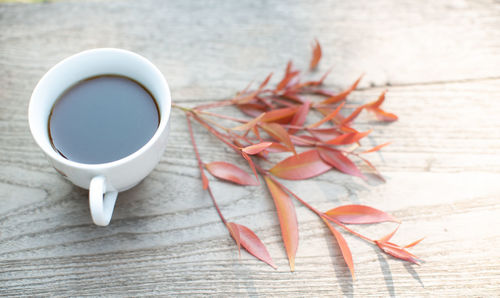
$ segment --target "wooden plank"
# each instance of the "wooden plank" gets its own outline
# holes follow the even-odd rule
[[[499,3],[487,1],[409,1],[333,1],[324,3],[244,1],[199,2],[189,1],[61,1],[37,4],[0,4],[0,34],[0,295],[22,295],[146,295],[345,296],[495,296],[500,292],[500,238],[499,224],[500,128],[500,68]],[[33,86],[49,67],[66,56],[87,48],[109,46],[125,48],[141,53],[157,64],[170,82],[174,100],[186,106],[229,97],[253,79],[263,79],[269,72],[282,69],[288,59],[295,58],[299,66],[306,66],[309,58],[308,41],[317,36],[323,44],[325,57],[320,70],[335,66],[327,85],[345,87],[362,72],[368,73],[359,90],[349,99],[356,104],[372,100],[390,83],[385,107],[401,118],[392,125],[380,125],[362,113],[359,129],[376,128],[365,145],[390,141],[394,144],[369,157],[388,179],[386,184],[370,185],[357,179],[332,172],[313,180],[286,184],[322,211],[340,204],[363,203],[388,211],[404,221],[394,240],[404,244],[426,235],[424,242],[411,250],[426,261],[422,266],[411,266],[380,254],[372,246],[346,235],[353,253],[357,278],[353,283],[336,247],[322,223],[306,209],[297,205],[301,239],[294,273],[290,273],[273,204],[265,189],[258,187],[243,188],[214,181],[214,191],[226,217],[252,228],[265,243],[279,268],[275,271],[244,252],[239,261],[237,249],[201,187],[198,171],[182,114],[174,111],[169,146],[156,170],[134,189],[120,194],[110,227],[95,227],[90,220],[86,192],[67,183],[50,166],[30,136],[27,121],[27,106]],[[206,160],[237,160],[230,151],[221,151],[219,143],[195,125],[201,156]],[[372,237],[380,236],[393,228],[391,224],[357,228]]]

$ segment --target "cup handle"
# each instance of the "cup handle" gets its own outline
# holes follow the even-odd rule
[[[97,176],[91,179],[89,190],[89,202],[91,214],[94,223],[99,226],[107,226],[110,222],[118,192],[114,190],[106,190],[106,178],[103,176]]]

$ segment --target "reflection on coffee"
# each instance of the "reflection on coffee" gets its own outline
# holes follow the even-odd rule
[[[58,98],[53,107],[49,119],[48,128],[52,145],[63,157],[76,162],[88,164],[96,164],[110,162],[123,158],[137,151],[149,141],[157,130],[160,118],[156,101],[148,90],[138,82],[125,77],[113,75],[102,75],[83,80],[69,88]]]

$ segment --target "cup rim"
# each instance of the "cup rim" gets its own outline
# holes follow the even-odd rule
[[[168,84],[165,78],[158,68],[154,64],[144,57],[131,51],[115,48],[96,48],[87,50],[77,53],[65,58],[50,68],[40,79],[34,89],[31,96],[28,111],[28,120],[31,133],[38,146],[51,158],[69,167],[91,170],[98,170],[111,168],[119,166],[133,160],[141,155],[148,150],[158,141],[160,137],[167,128],[170,120],[171,106],[171,96]],[[34,124],[32,118],[37,111],[34,110],[34,98],[38,91],[50,75],[65,65],[68,61],[83,58],[81,57],[98,52],[113,52],[132,57],[139,60],[147,65],[155,75],[159,77],[164,86],[166,92],[165,101],[161,108],[158,106],[160,117],[160,122],[154,135],[150,138],[148,142],[136,151],[120,159],[104,163],[92,164],[81,163],[67,159],[55,151],[52,145],[48,151],[42,143],[44,138],[39,134],[35,133]]]

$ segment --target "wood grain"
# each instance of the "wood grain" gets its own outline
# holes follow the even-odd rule
[[[493,296],[500,294],[500,170],[500,9],[499,2],[485,0],[463,1],[327,1],[320,3],[305,1],[95,1],[62,1],[34,4],[1,3],[0,13],[0,295],[13,296],[139,296],[143,295],[228,296]],[[422,266],[411,266],[380,254],[375,248],[346,234],[353,254],[357,280],[353,283],[339,252],[324,225],[307,210],[297,204],[300,234],[295,273],[290,273],[273,204],[266,190],[259,187],[240,187],[214,181],[214,191],[227,218],[250,227],[261,237],[279,267],[276,271],[244,253],[239,261],[237,249],[203,191],[183,115],[173,112],[169,146],[155,170],[136,188],[120,194],[110,227],[95,227],[90,220],[86,191],[71,185],[54,171],[32,139],[27,124],[27,110],[30,94],[39,78],[56,62],[81,50],[96,47],[120,47],[140,53],[155,63],[169,80],[174,101],[188,106],[230,97],[253,79],[260,80],[273,70],[278,75],[290,58],[300,67],[308,67],[311,40],[317,36],[325,50],[320,72],[333,65],[335,69],[326,83],[338,89],[347,86],[361,73],[367,73],[359,88],[349,100],[360,103],[375,99],[382,90],[389,89],[385,106],[401,118],[392,125],[377,124],[363,114],[358,128],[375,128],[366,145],[390,141],[394,143],[370,158],[388,180],[386,184],[370,185],[355,178],[332,172],[316,179],[286,184],[316,207],[325,210],[340,204],[363,203],[389,212],[404,221],[394,240],[405,244],[425,235],[426,239],[411,251],[426,261]],[[230,151],[221,151],[219,144],[199,127],[194,127],[204,161],[237,160]],[[358,228],[372,237],[382,236],[393,227],[390,223]]]

